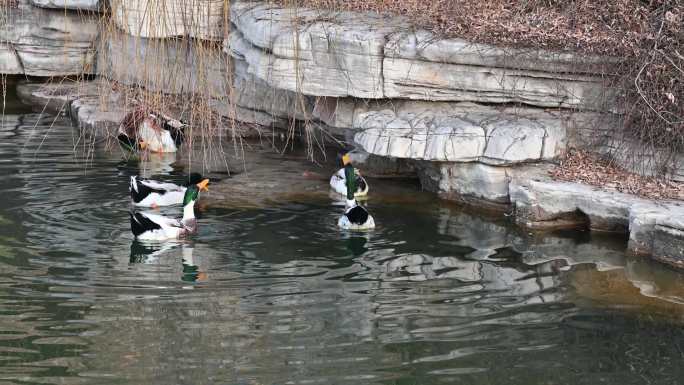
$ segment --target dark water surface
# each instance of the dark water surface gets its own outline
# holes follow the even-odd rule
[[[487,219],[440,202],[410,183],[402,187],[419,205],[384,198],[385,181],[372,181],[369,205],[380,227],[366,235],[342,233],[334,226],[340,209],[325,199],[288,201],[261,208],[233,208],[208,204],[202,206],[199,234],[190,240],[151,247],[133,242],[128,227],[127,182],[137,168],[122,164],[119,152],[88,151],[67,118],[41,117],[14,105],[3,118],[0,132],[0,384],[73,384],[86,383],[177,384],[681,384],[684,377],[684,281],[680,274],[644,260],[624,257],[624,239],[613,235],[557,234],[530,236],[501,220]]]

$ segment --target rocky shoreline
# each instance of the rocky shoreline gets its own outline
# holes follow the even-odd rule
[[[27,85],[18,87],[22,99],[53,111],[67,112],[78,126],[98,137],[110,137],[125,113],[125,104],[118,92],[100,93],[99,79],[130,85],[142,85],[149,91],[172,95],[200,95],[208,99],[217,115],[271,129],[287,128],[293,124],[314,126],[330,132],[357,149],[356,164],[368,166],[377,174],[418,176],[424,189],[437,193],[440,197],[514,216],[519,225],[535,230],[578,227],[629,234],[628,250],[684,269],[684,201],[655,201],[577,183],[553,181],[548,175],[549,165],[573,147],[603,152],[615,145],[621,114],[613,105],[614,91],[604,85],[599,69],[614,62],[616,58],[582,57],[540,50],[513,50],[454,39],[442,39],[426,31],[413,31],[403,18],[364,13],[285,8],[262,2],[232,1],[229,20],[221,19],[223,2],[199,1],[199,10],[160,9],[165,28],[139,16],[143,1],[115,2],[112,11],[119,30],[109,34],[107,41],[98,41],[95,16],[76,17],[76,11],[46,9],[51,7],[89,11],[99,9],[99,1],[59,1],[20,1],[14,29],[0,29],[0,73],[45,76],[96,74],[101,78],[89,82],[38,87]],[[64,13],[66,30],[52,36],[40,18],[52,16],[57,24]],[[673,179],[684,181],[684,157],[680,155],[673,163]],[[56,48],[70,57],[64,65],[54,58]],[[193,15],[191,29],[182,19],[188,12]],[[258,135],[258,131],[246,127],[241,135]],[[191,44],[181,43],[177,36],[192,37]],[[150,56],[163,44],[163,56]],[[147,67],[156,69],[151,77]]]

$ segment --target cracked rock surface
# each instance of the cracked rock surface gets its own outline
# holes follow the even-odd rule
[[[97,18],[94,14],[68,10],[46,9],[33,6],[28,0],[19,0],[16,7],[7,7],[5,12],[0,16],[0,73],[47,77],[95,73],[95,42],[98,33]]]

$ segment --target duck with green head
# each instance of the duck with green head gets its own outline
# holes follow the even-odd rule
[[[342,158],[343,168],[338,170],[335,174],[333,174],[330,180],[330,187],[336,192],[342,195],[347,195],[347,188],[346,165],[351,163],[351,158],[348,152]],[[358,169],[354,169],[356,177],[356,186],[354,192],[354,197],[363,197],[368,194],[369,188],[367,181],[361,176]]]
[[[355,191],[357,191],[357,177],[356,172],[347,154],[343,159],[345,180],[346,184],[346,198],[345,211],[338,221],[338,227],[350,230],[367,230],[375,227],[374,219],[363,206],[359,205],[355,198]]]
[[[135,238],[139,240],[158,241],[183,238],[190,234],[196,233],[197,229],[197,222],[194,211],[194,206],[200,195],[200,187],[197,185],[189,185],[185,192],[183,200],[183,216],[181,220],[166,217],[162,215],[138,212],[130,214],[131,230]]]

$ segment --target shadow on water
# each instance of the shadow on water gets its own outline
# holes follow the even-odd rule
[[[684,279],[680,274],[643,259],[626,258],[622,238],[572,233],[529,235],[501,220],[482,217],[434,199],[411,183],[371,180],[372,195],[367,204],[380,225],[376,230],[363,234],[342,232],[334,226],[342,208],[328,192],[325,180],[315,180],[281,200],[273,198],[242,205],[238,198],[256,194],[251,186],[282,186],[281,182],[313,166],[297,155],[263,157],[246,162],[252,169],[228,176],[200,200],[201,228],[196,236],[184,242],[146,244],[133,241],[128,226],[128,176],[148,170],[169,180],[181,180],[188,167],[182,160],[148,167],[132,161],[121,164],[121,153],[95,151],[86,155],[74,149],[79,135],[65,118],[43,117],[23,111],[5,115],[0,132],[0,300],[0,383],[189,383],[273,384],[292,383],[464,384],[679,384],[682,377]],[[166,208],[161,213],[180,216],[179,208]]]

